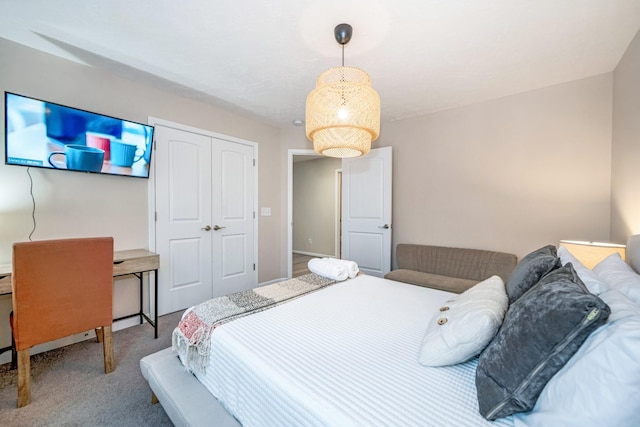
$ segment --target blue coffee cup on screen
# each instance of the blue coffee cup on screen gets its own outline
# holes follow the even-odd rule
[[[69,144],[65,146],[64,152],[53,152],[49,154],[48,161],[51,166],[55,168],[62,169],[65,167],[69,170],[83,171],[88,172],[101,172],[103,166],[105,151],[101,149],[77,144]],[[64,164],[58,160],[56,161],[55,156],[64,156]]]
[[[134,163],[142,158],[144,150],[138,148],[135,144],[131,144],[118,139],[112,139],[110,145],[110,161],[113,165],[125,167],[131,167]],[[136,156],[138,150],[143,152]]]

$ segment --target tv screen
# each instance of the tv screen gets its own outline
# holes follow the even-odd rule
[[[14,165],[148,178],[152,150],[153,130],[152,126],[120,119],[16,94],[5,91],[5,164]]]

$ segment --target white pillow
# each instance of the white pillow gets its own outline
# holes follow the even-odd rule
[[[461,363],[479,354],[493,338],[501,325],[508,306],[508,298],[503,280],[499,276],[495,275],[475,285],[449,302],[437,312],[429,322],[420,350],[418,360],[421,365],[428,366],[445,366]]]
[[[572,254],[569,251],[566,247],[560,246],[557,251],[557,253],[561,260],[563,266],[570,262],[571,262],[578,276],[592,294],[597,295],[609,289],[606,282],[583,264]]]
[[[611,314],[607,322],[591,334],[565,366],[552,377],[541,393],[532,411],[513,415],[514,427],[582,426],[598,427],[602,426],[633,427],[640,425],[640,400],[637,395],[640,388],[640,318],[640,312],[636,305],[615,289],[611,289],[598,296],[611,308]]]
[[[612,288],[616,289],[625,295],[635,303],[640,305],[640,276],[622,259],[618,253],[614,253],[606,258],[594,267],[593,271]]]

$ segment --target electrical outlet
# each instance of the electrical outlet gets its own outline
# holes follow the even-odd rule
[[[308,244],[311,245],[312,245],[312,239],[310,238],[308,238]]]

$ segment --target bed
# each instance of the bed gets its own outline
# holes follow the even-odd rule
[[[591,271],[575,269],[587,286],[601,286],[597,293],[612,311],[605,324],[593,329],[545,385],[532,410],[489,420],[479,412],[478,363],[484,367],[492,361],[475,356],[464,362],[445,366],[424,366],[418,362],[427,323],[436,320],[444,307],[455,306],[457,294],[364,275],[328,286],[285,303],[220,325],[211,334],[206,369],[185,369],[185,359],[170,348],[143,358],[140,363],[142,372],[155,396],[176,426],[247,426],[270,425],[322,426],[451,426],[640,425],[640,361],[640,311],[640,295],[620,271],[603,271],[603,276],[617,283],[614,287]],[[627,258],[637,272],[640,265],[640,235],[629,239]]]

